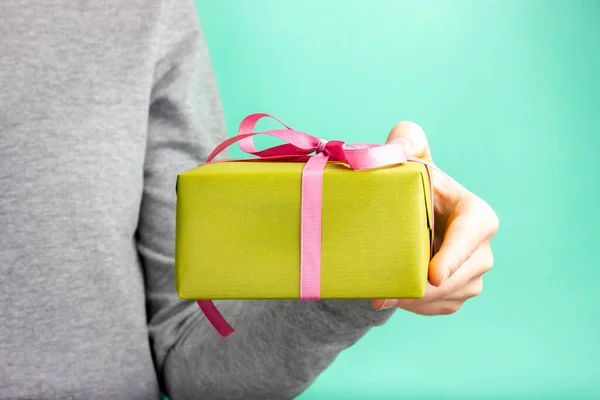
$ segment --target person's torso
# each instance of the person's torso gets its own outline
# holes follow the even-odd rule
[[[160,0],[102,1],[37,1],[9,0],[0,2],[0,399],[148,399],[160,397],[147,334],[143,280],[135,246],[135,235],[141,198],[149,97],[152,83]]]

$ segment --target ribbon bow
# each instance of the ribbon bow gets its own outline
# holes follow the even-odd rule
[[[365,170],[400,164],[410,161],[424,164],[429,175],[429,167],[438,169],[431,164],[419,159],[407,156],[403,144],[391,144],[379,145],[363,143],[347,144],[341,141],[326,141],[302,132],[294,130],[275,117],[262,113],[249,115],[241,123],[237,135],[224,141],[214,149],[204,164],[211,163],[217,155],[236,142],[244,152],[257,156],[259,158],[242,161],[270,161],[307,162],[302,173],[300,271],[300,300],[320,300],[322,194],[323,172],[328,160],[342,163],[352,170]],[[225,338],[234,331],[210,300],[196,300],[209,322]],[[287,143],[259,151],[256,149],[253,140],[254,135],[265,135],[278,138]],[[263,118],[273,118],[286,128],[259,132],[254,131],[256,124]],[[234,162],[243,160],[227,160],[226,162]]]

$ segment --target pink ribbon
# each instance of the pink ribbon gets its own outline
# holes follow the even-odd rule
[[[342,163],[352,170],[365,170],[400,164],[410,161],[424,164],[429,175],[429,167],[438,169],[431,164],[419,159],[407,156],[403,144],[391,144],[379,145],[363,143],[347,144],[340,141],[326,141],[292,129],[276,118],[267,114],[261,113],[249,115],[241,122],[237,136],[227,139],[214,149],[205,162],[211,164],[217,155],[237,141],[244,152],[257,156],[259,158],[244,160],[228,160],[228,162],[243,161],[287,161],[306,162],[302,175],[301,212],[300,281],[300,300],[320,300],[322,188],[323,171],[328,161],[333,161]],[[235,332],[210,300],[197,300],[197,303],[209,321],[221,336],[225,337]],[[252,137],[259,134],[278,138],[287,143],[257,152]],[[271,118],[281,123],[286,129],[271,130],[259,132],[254,131],[256,125],[261,118]],[[431,248],[433,252],[433,241],[431,237]]]

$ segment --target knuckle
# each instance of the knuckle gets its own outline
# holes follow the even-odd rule
[[[499,230],[500,224],[499,218],[497,214],[492,210],[492,225],[494,229],[494,233],[495,233]]]
[[[476,195],[471,193],[471,204],[472,208],[476,210],[482,224],[482,231],[488,239],[492,237],[499,231],[499,218],[496,213],[490,205],[485,201]]]
[[[482,275],[488,272],[493,268],[494,264],[494,258],[493,253],[490,251],[485,254],[480,255],[477,261],[478,264],[477,267],[480,272],[481,276]]]
[[[483,289],[483,280],[481,279],[472,284],[469,289],[467,293],[467,298],[473,298],[478,296],[482,293]]]
[[[484,271],[487,272],[491,270],[493,268],[495,261],[493,253],[490,250],[487,254],[483,263]]]
[[[486,203],[485,204],[486,208],[486,212],[488,215],[488,222],[489,236],[492,237],[498,232],[499,228],[499,219],[495,211]]]

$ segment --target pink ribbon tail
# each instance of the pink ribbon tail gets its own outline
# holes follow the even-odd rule
[[[197,303],[207,319],[215,329],[222,337],[226,337],[235,331],[218,310],[213,302],[209,300],[197,300]]]

